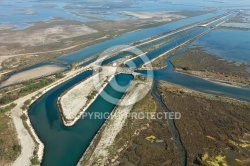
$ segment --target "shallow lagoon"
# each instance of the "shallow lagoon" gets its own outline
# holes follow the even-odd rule
[[[250,64],[250,31],[239,30],[225,29],[217,29],[203,36],[194,42],[193,45],[197,45],[205,49],[208,53],[216,55],[227,60],[239,62],[243,62],[249,64]]]

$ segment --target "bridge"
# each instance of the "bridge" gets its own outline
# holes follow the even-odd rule
[[[122,74],[120,73],[127,74],[131,74],[135,76],[137,75],[141,75],[140,74],[135,72],[135,67],[134,69],[132,68],[121,67],[105,66],[96,66],[92,67],[94,71],[106,70],[113,71],[114,76],[116,74]]]

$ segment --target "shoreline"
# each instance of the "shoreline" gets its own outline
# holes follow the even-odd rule
[[[46,65],[38,67],[25,71],[20,72],[12,75],[6,79],[1,82],[0,85],[0,89],[3,89],[12,86],[20,84],[29,80],[38,80],[36,79],[47,77],[53,75],[57,73],[63,72],[67,70],[67,68],[62,66],[57,66],[53,64]],[[23,79],[24,78],[26,79]]]
[[[235,120],[240,122],[236,124],[243,128],[239,123],[249,124],[249,118],[247,118],[246,113],[249,114],[250,103],[245,101],[241,101],[224,96],[219,96],[190,89],[180,85],[168,82],[160,81],[158,91],[162,93],[163,100],[169,107],[173,111],[179,111],[183,116],[184,120],[178,120],[177,126],[180,132],[184,133],[189,130],[186,134],[187,138],[183,140],[184,145],[186,145],[188,157],[188,161],[191,163],[200,150],[196,143],[190,143],[190,140],[194,139],[197,135],[202,138],[197,139],[199,142],[200,146],[204,147],[205,152],[209,153],[210,158],[219,154],[226,155],[228,150],[233,151],[239,152],[236,148],[230,149],[231,145],[230,140],[233,139],[233,141],[238,142],[239,139],[243,140],[242,135],[250,130],[242,130],[240,129],[234,132],[235,127],[229,124],[234,124]],[[227,123],[223,127],[219,127],[220,124],[213,123],[205,120],[208,118],[215,121],[220,121],[222,115],[227,119]],[[208,132],[202,132],[205,126],[212,130]],[[220,139],[220,135],[214,133],[223,133],[225,135],[224,139]],[[188,107],[183,107],[177,104],[180,102],[184,103]],[[198,118],[194,119],[195,123],[194,124],[191,117],[196,116],[200,116]],[[221,105],[227,105],[226,109],[221,109]],[[184,125],[189,121],[192,123],[188,126]],[[194,103],[190,102],[190,99],[197,101]],[[219,141],[220,144],[225,144],[222,146],[217,146]],[[208,108],[207,106],[209,102],[212,105]],[[214,149],[219,152],[214,153]],[[180,126],[180,123],[185,124]],[[193,116],[186,116],[191,114]],[[187,134],[191,132],[194,134]],[[230,138],[233,134],[235,136]],[[209,142],[205,141],[203,140],[209,140]],[[214,112],[213,110],[219,110]],[[236,115],[236,117],[230,115]],[[203,112],[205,114],[200,114]],[[216,131],[221,130],[221,132]],[[213,113],[211,116],[211,112]]]
[[[101,135],[100,134],[104,131],[110,120],[110,118],[106,120],[98,131],[95,135],[93,139],[91,141],[89,145],[85,151],[82,156],[79,160],[77,164],[77,166],[82,166],[83,163],[82,162],[84,161],[85,157],[88,153],[89,151],[95,143],[97,138],[99,138],[97,137]],[[115,111],[116,111],[119,106],[118,106],[120,102],[123,100],[125,95],[123,95],[120,100],[119,99],[118,105],[117,104],[111,112],[110,115],[112,115],[116,113]],[[129,88],[123,93],[125,94],[126,92]]]
[[[177,68],[176,67],[174,71],[179,73],[184,74],[195,77],[210,81],[211,82],[218,84],[220,84],[226,86],[238,88],[243,88],[249,86],[250,86],[250,85],[245,84],[238,82],[228,81],[217,79],[218,78],[203,77],[199,75],[192,74],[192,73],[185,72],[184,73],[182,69]],[[190,72],[194,72],[196,71],[192,71]]]
[[[24,97],[23,97],[19,99],[24,99],[29,98],[27,97],[33,94],[36,94],[37,92],[42,91],[42,94],[32,102],[32,103],[36,101],[41,97],[47,92],[57,86],[68,80],[85,71],[87,70],[83,70],[83,68],[81,68],[73,71],[69,71],[64,78],[61,79],[55,82],[50,85],[28,95]],[[80,115],[76,117],[74,121],[72,122],[73,124],[71,126],[76,122],[81,115],[81,114],[85,112],[89,106],[90,105],[92,104],[102,91],[106,86],[106,84],[98,93],[94,98],[84,110],[85,111],[80,112]],[[37,134],[30,123],[29,126],[30,127],[34,130],[33,133],[38,140],[42,143],[39,138]],[[43,152],[44,149],[45,147],[41,145],[39,145],[39,149],[38,152]],[[74,73],[74,71],[80,71],[74,75],[70,75],[70,73]],[[43,157],[42,155],[44,154],[40,154],[39,158],[39,160],[41,156],[41,161]],[[91,64],[85,67],[84,67],[84,69],[90,67],[91,65]],[[30,121],[29,116],[27,116],[28,118],[29,123]],[[112,78],[111,76],[110,81]],[[109,83],[108,81],[107,85]],[[26,113],[27,115],[27,110]],[[98,130],[98,132],[97,135],[99,132]],[[14,102],[16,102],[15,100]],[[41,150],[42,148],[43,150]],[[16,127],[16,124],[15,125]],[[23,145],[22,146],[23,148]]]
[[[198,26],[198,22],[197,24],[191,25],[180,29],[172,32],[167,32],[167,34],[164,34],[158,37],[151,39],[149,39],[149,40],[138,44],[134,46],[128,47],[130,48],[142,46],[142,45],[150,43],[155,41],[160,40],[175,34],[186,30]],[[149,63],[153,62],[153,61],[162,56],[179,47],[186,43],[186,42],[182,44],[164,53],[144,64],[143,64],[141,68],[146,68],[145,66]],[[147,51],[141,54],[131,58],[125,61],[124,64],[125,64],[130,61],[132,61],[132,60],[147,54],[149,52]]]
[[[39,160],[39,162],[41,162],[43,158],[43,154],[45,146],[41,140],[31,124],[30,119],[28,115],[28,109],[23,111],[21,107],[25,101],[32,98],[32,96],[38,96],[33,100],[31,101],[30,105],[31,105],[39,99],[46,93],[57,86],[65,82],[87,70],[88,70],[89,66],[81,68],[80,68],[69,72],[64,75],[66,76],[62,78],[43,88],[39,90],[20,98],[12,102],[17,104],[17,106],[11,110],[11,116],[16,129],[19,142],[22,147],[22,149],[21,153],[16,159],[13,163],[13,165],[19,166],[25,164],[26,162],[28,166],[30,163],[30,158],[34,156],[33,151],[36,147],[36,143],[40,144],[38,146],[37,156]],[[20,117],[23,113],[27,116],[27,120],[26,122],[32,134],[31,136],[29,132],[24,126],[23,121]],[[36,141],[35,142],[32,136],[34,137]],[[38,95],[36,94],[41,93]]]
[[[90,155],[89,159],[87,160],[91,162],[86,164],[90,165],[92,165],[96,157],[95,155],[100,156],[107,159],[108,154],[105,153],[108,146],[111,146],[115,139],[117,135],[121,130],[124,124],[127,119],[127,116],[132,109],[135,103],[134,103],[138,97],[144,93],[137,93],[144,90],[143,86],[147,86],[149,84],[146,82],[142,82],[135,79],[135,76],[133,80],[130,84],[130,85],[115,107],[113,109],[110,114],[111,116],[107,119],[106,120],[94,137],[88,147],[83,154],[78,163],[77,166],[82,166],[84,161],[85,159],[86,161],[86,155]],[[139,83],[140,87],[137,91],[132,91],[132,89],[136,88]],[[98,142],[96,142],[96,141],[102,134],[106,135],[103,138],[102,136]],[[113,124],[115,121],[123,124],[119,124],[115,125]],[[106,134],[102,132],[113,132],[110,134]],[[135,93],[136,93],[136,97],[130,97]],[[111,122],[111,120],[113,125],[111,126],[110,127]],[[98,146],[99,150],[95,150]],[[153,88],[151,84],[150,89]],[[152,79],[150,83],[154,82],[153,81]],[[128,105],[125,105],[129,103],[132,103]],[[92,154],[90,151],[92,151],[93,150]]]
[[[161,57],[167,54],[172,51],[175,51],[173,50],[180,48],[178,47],[186,46],[193,41],[197,39],[197,38],[206,34],[209,33],[210,30],[208,30],[204,32],[196,36],[195,36],[192,38],[177,46],[167,51],[162,54],[161,54],[158,56],[152,59],[146,63],[141,66],[140,69],[147,69],[147,68],[146,66]]]
[[[66,56],[82,50],[85,48],[90,46],[93,45],[110,40],[118,36],[120,36],[124,35],[128,33],[134,32],[149,28],[154,27],[155,27],[170,23],[168,22],[170,21],[164,21],[160,23],[159,22],[155,23],[151,23],[146,25],[138,26],[140,27],[135,27],[131,29],[123,29],[125,30],[120,33],[115,35],[110,35],[106,34],[90,41],[85,42],[81,44],[76,43],[76,44],[69,46],[66,48],[62,48],[55,50],[44,51],[30,52],[24,53],[10,54],[2,55],[2,57],[7,57],[2,62],[0,58],[0,69],[5,60],[8,59],[15,57],[17,57],[27,55],[40,55],[49,54],[57,57],[51,59],[51,60],[55,59],[59,57]],[[24,66],[20,69],[26,68],[28,66]],[[47,61],[41,61],[43,62],[38,62],[40,63],[45,62]],[[177,20],[173,20],[169,22],[176,21]],[[34,65],[33,63],[30,65]],[[61,53],[64,52],[63,54]]]

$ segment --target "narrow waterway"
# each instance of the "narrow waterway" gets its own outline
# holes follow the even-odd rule
[[[249,86],[243,87],[236,87],[214,82],[201,78],[178,72],[176,72],[172,63],[171,62],[172,59],[186,51],[190,46],[186,46],[185,48],[172,55],[166,59],[167,68],[166,66],[165,68],[158,70],[154,70],[151,75],[155,80],[160,80],[169,82],[183,86],[193,90],[195,90],[206,93],[222,96],[228,97],[244,101],[250,101],[250,88]],[[141,70],[136,72],[150,76],[148,74],[149,72],[145,70],[145,71]]]
[[[64,61],[68,63],[72,63],[81,61],[89,57],[98,53],[100,53],[109,48],[118,45],[130,44],[141,40],[144,40],[153,36],[157,36],[163,34],[161,33],[166,33],[186,26],[201,22],[202,21],[220,16],[226,13],[225,11],[221,11],[217,12],[209,13],[206,14],[188,18],[179,20],[174,22],[168,23],[164,25],[156,27],[144,29],[128,33],[125,34],[114,38],[85,48],[76,52],[58,57],[57,60]]]
[[[45,151],[43,160],[41,165],[48,166],[60,166],[64,165],[71,166],[76,165],[83,153],[87,148],[94,137],[105,121],[105,118],[84,117],[84,119],[80,119],[74,126],[70,127],[64,126],[57,104],[57,100],[60,95],[68,89],[91,75],[93,71],[87,71],[60,85],[51,90],[35,102],[30,108],[28,112],[32,125],[37,133],[39,137],[45,146]],[[114,77],[111,81],[103,90],[110,95],[118,99],[122,97],[122,96],[133,79],[132,75],[119,74]],[[99,113],[109,113],[113,110],[116,105],[110,103],[104,99],[100,96],[93,102],[86,112],[90,114]],[[114,89],[110,84],[115,81],[122,87],[119,92]]]
[[[91,75],[93,71],[87,71],[52,89],[35,102],[30,108],[28,113],[32,124],[40,139],[45,145],[45,151],[42,165],[47,166],[59,166],[63,165],[72,166],[76,164],[91,142],[93,138],[105,121],[105,119],[94,119],[88,118],[80,119],[73,127],[65,127],[62,121],[60,113],[58,109],[57,102],[58,97],[64,92],[73,86]],[[188,88],[204,92],[226,96],[242,100],[250,101],[250,88],[239,88],[226,86],[208,81],[203,79],[184,74],[175,72],[170,60],[188,48],[186,47],[185,49],[169,57],[166,61],[167,63],[167,67],[161,70],[154,71],[152,77],[156,80],[163,80],[187,87]],[[112,39],[110,43],[104,43],[91,46],[75,54],[64,56],[59,60],[64,60],[70,63],[81,60],[91,55],[94,55],[103,49],[119,44],[114,42],[124,39],[126,43],[131,40],[128,34],[129,41],[124,36],[118,40]],[[205,27],[199,27],[192,32],[179,38],[175,41],[169,43],[147,54],[150,59],[154,58],[176,46],[176,43],[180,44],[209,29]],[[124,87],[117,92],[109,83],[103,90],[118,99],[122,97],[125,91],[133,79],[133,75],[119,74],[114,77],[111,82],[115,81]],[[108,102],[99,95],[94,102],[87,110],[86,113],[101,113],[105,112],[110,113],[116,105]],[[186,153],[184,148],[182,145],[180,136],[173,120],[173,122],[169,122],[177,146],[180,152],[182,159],[182,164],[186,165]],[[197,20],[188,19],[185,21],[178,21],[178,23],[171,23],[168,28],[167,26],[160,27],[165,30],[178,28],[183,23],[182,27],[189,24],[187,23],[197,22]],[[155,97],[157,97],[163,108],[168,111],[167,107],[161,100],[158,93],[154,92]],[[134,58],[136,66],[142,65],[144,63]],[[140,37],[135,39],[139,39],[146,36],[141,34],[143,32],[138,32]],[[201,16],[198,20],[201,20],[208,17],[208,15],[204,16]],[[157,33],[152,29],[151,29],[149,34]],[[140,73],[145,74],[146,71],[137,71]],[[160,30],[157,26],[156,30]],[[138,34],[134,32],[133,35]]]
[[[181,166],[186,166],[187,164],[187,153],[185,147],[183,146],[179,131],[175,124],[175,123],[174,119],[167,119],[168,124],[169,128],[171,131],[175,144],[178,149],[181,159]],[[158,92],[157,87],[158,82],[156,80],[153,85],[152,94],[154,98],[156,102],[157,101],[164,111],[165,110],[167,112],[171,112],[167,107],[163,100]]]

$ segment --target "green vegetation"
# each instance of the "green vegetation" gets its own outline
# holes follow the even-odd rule
[[[29,109],[28,108],[31,103],[31,100],[29,99],[25,101],[23,106],[20,108],[23,110]]]
[[[63,78],[64,77],[63,73],[56,73],[55,77],[58,79]]]
[[[203,77],[207,77],[215,79],[220,80],[238,83],[241,83],[249,85],[250,83],[250,75],[248,71],[247,70],[250,66],[244,63],[238,64],[235,62],[228,61],[224,59],[222,59],[214,55],[208,54],[203,48],[197,47],[193,47],[195,48],[191,48],[179,56],[178,56],[171,60],[171,61],[175,67],[175,68],[179,69],[183,72],[190,74],[192,74]]]
[[[11,104],[5,107],[0,108],[0,113],[5,113],[9,111],[15,107],[17,105],[15,103],[11,103]]]
[[[14,145],[13,147],[13,151],[17,152],[21,152],[22,147],[20,146],[22,145]]]
[[[31,100],[29,99],[24,102],[25,105],[29,105],[31,102]]]
[[[9,103],[19,98],[20,97],[24,96],[40,89],[52,83],[58,79],[62,78],[64,76],[61,74],[59,74],[54,77],[51,76],[46,78],[42,78],[37,80],[30,80],[25,82],[18,86],[21,88],[17,88],[13,90],[13,87],[6,88],[6,89],[1,91],[2,95],[0,98],[0,105],[8,104]],[[29,105],[30,101],[26,101],[26,104],[24,105]],[[21,108],[24,109],[25,109],[25,107]]]
[[[40,163],[37,156],[33,157],[30,159],[32,165],[39,165]]]
[[[33,80],[28,81],[23,85],[27,85],[25,87],[20,90],[20,93],[24,94],[28,94],[35,91],[48,85],[52,83],[53,82],[55,81],[51,78],[43,78],[37,81]]]
[[[77,66],[77,64],[76,63],[72,63],[70,66],[73,71]]]
[[[97,94],[98,92],[99,91],[96,90],[92,91],[90,95],[87,96],[88,101],[89,100],[93,99]]]
[[[9,95],[7,94],[3,96],[0,98],[0,105],[3,105],[13,101],[17,99],[18,97],[19,96]]]
[[[109,156],[113,156],[117,155],[117,150],[124,146],[127,142],[131,142],[132,144],[132,136],[135,132],[136,130],[141,129],[141,127],[145,126],[145,124],[149,123],[149,120],[147,119],[142,119],[142,120],[134,118],[128,117],[122,129],[118,134],[115,139],[115,141],[112,145],[108,147],[109,155]],[[149,92],[147,95],[147,96],[140,101],[135,104],[132,109],[131,112],[155,112],[157,108],[157,106],[153,99],[153,98]],[[100,134],[100,135],[97,136],[95,141],[94,141],[92,147],[91,145],[89,151],[86,155],[82,165],[88,163],[88,159],[90,158],[92,153],[94,150],[96,145],[99,141],[102,135]],[[107,123],[107,125],[113,125],[113,122],[110,118]],[[98,161],[98,158],[94,160]],[[104,131],[100,131],[101,134],[102,132]]]
[[[28,119],[26,115],[24,114],[23,114],[19,117],[24,121],[26,121]]]

